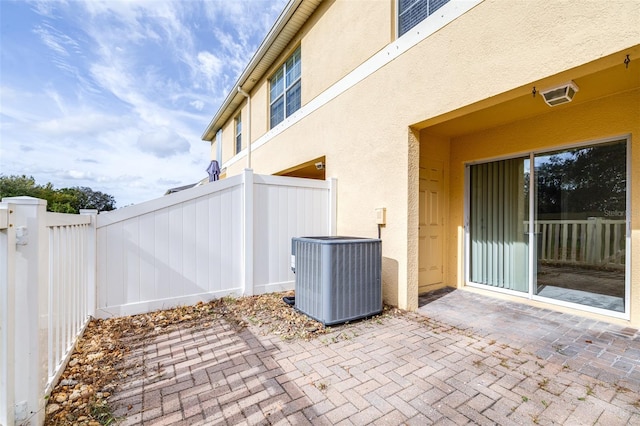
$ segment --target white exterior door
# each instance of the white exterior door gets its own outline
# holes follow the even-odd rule
[[[430,160],[425,168],[420,168],[419,204],[419,292],[428,291],[430,286],[443,282],[443,256],[444,222],[444,183],[443,162]]]

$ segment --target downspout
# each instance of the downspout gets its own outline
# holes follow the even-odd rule
[[[243,90],[242,90],[241,86],[238,86],[237,89],[238,92],[247,98],[247,107],[248,111],[246,123],[247,131],[246,130],[247,138],[247,164],[246,168],[251,170],[251,98],[249,94]]]
[[[216,159],[217,161],[221,168],[222,166],[222,131],[220,128],[216,133]]]

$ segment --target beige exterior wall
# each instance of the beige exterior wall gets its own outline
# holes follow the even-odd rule
[[[317,157],[326,156],[326,176],[338,178],[338,234],[377,237],[374,208],[387,207],[387,225],[382,229],[384,297],[387,302],[409,310],[417,308],[418,218],[418,179],[420,162],[426,148],[424,137],[439,124],[461,116],[530,95],[531,87],[560,83],[573,78],[576,70],[585,75],[622,63],[624,51],[640,58],[640,3],[622,0],[617,2],[583,2],[578,6],[571,2],[510,2],[486,0],[355,84],[273,137],[266,139],[268,111],[267,75],[252,94],[252,137],[263,142],[252,154],[252,166],[256,173],[274,173]],[[340,26],[348,23],[359,25],[363,13],[349,0],[336,0],[321,7],[282,56],[282,62],[299,42],[302,46],[302,64],[303,106],[335,80],[382,47],[393,33],[393,3],[383,0],[372,2],[372,21],[366,20],[359,43],[348,40],[333,51],[329,46],[343,43]],[[451,188],[447,275],[448,285],[456,285],[463,259],[456,240],[461,210],[459,172],[462,160],[459,153],[462,143],[445,131],[427,145],[440,156],[450,156],[449,184]],[[244,159],[226,165],[228,175],[238,174],[245,165]],[[234,132],[227,125],[223,130],[225,145]],[[392,48],[401,49],[406,36],[397,40]],[[638,282],[638,263],[635,255],[634,282]],[[635,218],[634,241],[638,240],[638,226]],[[566,137],[574,141],[583,139],[577,134]],[[346,33],[350,38],[359,36],[356,31]]]
[[[235,150],[235,119],[240,112],[242,113],[243,127],[242,143],[243,149],[247,146],[246,135],[246,120],[248,112],[248,109],[245,102],[242,107],[234,112],[231,119],[227,122],[225,124],[222,129],[222,166],[230,160],[236,155]],[[212,149],[212,159],[215,159],[215,150]]]
[[[384,47],[393,40],[391,35],[393,16],[392,11],[396,0],[371,0],[364,3],[360,1],[328,0],[323,2],[313,18],[308,22],[303,31],[303,62],[303,78],[309,76],[303,82],[303,100],[311,100]]]
[[[263,78],[252,92],[251,94],[252,104],[251,127],[251,133],[252,141],[263,135],[269,130],[270,109],[269,90],[269,83],[267,78]],[[272,72],[278,69],[277,68],[272,68]],[[280,62],[278,66],[283,65]],[[287,59],[286,58],[281,60],[283,61]]]
[[[252,102],[251,132],[253,141],[270,130],[269,123],[269,79],[300,45],[302,50],[302,106],[307,103],[388,44],[391,40],[393,17],[392,12],[396,0],[371,0],[364,3],[358,1],[342,0],[325,0],[314,14],[257,84],[251,92]],[[232,157],[225,157],[225,161]]]

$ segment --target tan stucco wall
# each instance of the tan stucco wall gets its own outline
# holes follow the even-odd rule
[[[478,102],[499,103],[509,91],[542,81],[565,78],[564,71],[640,44],[640,3],[623,0],[616,2],[582,2],[578,8],[573,2],[508,2],[486,0],[297,123],[293,125],[253,152],[252,165],[256,173],[274,173],[317,157],[326,156],[326,176],[338,178],[338,233],[359,236],[377,236],[374,208],[387,207],[387,226],[382,230],[384,295],[386,301],[408,309],[417,308],[417,211],[420,135],[409,130],[409,126],[420,123],[419,128],[428,127],[433,118],[463,114],[462,110]],[[370,29],[352,49],[336,48],[328,58],[325,44],[342,43],[338,26],[324,20],[333,15],[326,10],[311,21],[292,44],[302,43],[304,105],[332,78],[336,78],[354,64],[353,49],[366,53],[355,56],[364,59],[391,32],[388,15],[384,20],[381,10],[389,7],[388,2],[374,3],[381,36],[368,45]],[[253,139],[262,136],[268,129],[259,127],[268,115],[267,85],[263,82],[254,93]],[[337,0],[333,6],[354,16],[340,16],[340,23],[361,20],[361,9],[347,4],[351,0]],[[245,166],[244,159],[228,166],[228,175],[238,174]],[[450,210],[452,214],[460,207],[452,197]],[[448,264],[449,272],[457,271],[460,262]],[[450,186],[458,184],[451,169]],[[233,132],[225,127],[225,143]],[[612,66],[612,60],[597,67]],[[319,64],[312,69],[305,64]]]
[[[315,13],[288,45],[279,57],[251,91],[252,103],[251,131],[253,141],[270,130],[269,115],[269,79],[300,45],[302,53],[302,105],[306,104],[378,51],[387,45],[391,40],[392,26],[392,12],[396,0],[371,0],[366,2],[366,13],[363,13],[363,3],[358,1],[326,0],[319,7]]]
[[[391,40],[392,9],[396,0],[370,0],[365,3],[358,1],[325,0],[321,5],[314,17],[305,27],[305,33],[302,46],[303,52],[302,70],[305,77],[303,87],[303,100],[311,100],[327,88],[388,44]]]
[[[451,139],[450,206],[450,223],[448,234],[451,238],[448,255],[451,284],[455,284],[460,287],[464,285],[464,278],[461,273],[465,260],[459,257],[463,250],[463,241],[459,238],[464,235],[465,163],[517,154],[523,154],[533,151],[550,150],[564,146],[586,142],[596,142],[600,140],[617,136],[631,135],[631,153],[632,157],[631,180],[631,199],[632,211],[631,218],[632,238],[631,261],[631,289],[632,323],[640,326],[640,216],[637,212],[640,202],[640,88],[632,91],[623,93],[580,105],[556,110],[552,109],[546,114],[471,135]],[[429,141],[429,136],[425,133],[425,139]]]
[[[251,135],[252,140],[254,140],[265,133],[269,128],[270,109],[269,90],[269,84],[267,79],[263,79],[254,89],[251,94],[252,98]]]
[[[275,140],[265,145],[253,153],[254,170],[258,173],[274,173],[310,159],[326,155],[326,176],[338,178],[338,234],[376,238],[375,207],[387,207],[387,225],[382,229],[385,285],[385,300],[391,303],[405,305],[408,299],[406,270],[401,259],[406,257],[407,205],[408,182],[405,173],[397,173],[397,170],[406,170],[408,166],[408,132],[406,126],[396,126],[391,117],[370,110],[368,114],[364,110],[355,117],[359,126],[354,126],[352,118],[342,112],[374,89],[368,81],[334,100],[338,108],[322,108],[305,119],[304,125],[291,127]],[[376,130],[379,124],[395,130],[393,134],[387,132],[381,133]],[[399,147],[394,141],[402,141]]]
[[[243,130],[242,141],[243,150],[246,146],[246,122],[248,111],[245,101],[241,107],[234,112],[231,119],[227,122],[225,124],[222,129],[222,161],[223,165],[233,157],[236,155],[235,150],[235,119],[239,113],[241,113]],[[213,159],[215,159],[215,150],[212,150]]]

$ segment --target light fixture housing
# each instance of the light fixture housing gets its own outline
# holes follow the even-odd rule
[[[552,107],[566,103],[571,102],[576,92],[580,91],[579,90],[578,86],[572,81],[543,90],[540,91],[546,104]]]

